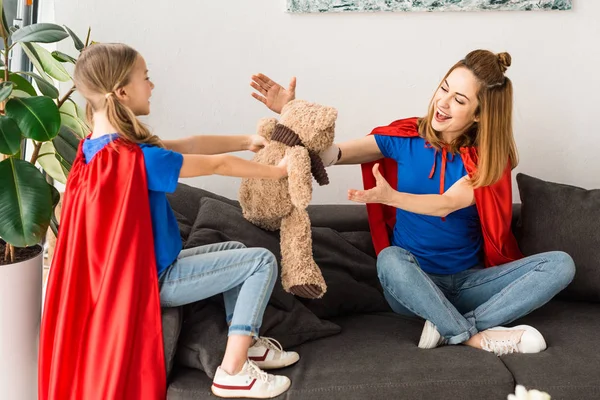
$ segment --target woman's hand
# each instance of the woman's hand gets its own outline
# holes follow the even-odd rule
[[[350,189],[348,192],[348,199],[360,203],[372,203],[389,204],[395,191],[384,178],[379,171],[379,165],[378,163],[374,165],[372,172],[376,179],[376,186],[368,190],[358,190]]]
[[[253,135],[248,135],[247,140],[247,150],[251,151],[256,153],[257,152],[262,149],[267,145],[268,141],[262,136],[255,134]]]
[[[295,99],[296,78],[292,76],[289,86],[287,90],[264,74],[259,73],[258,75],[253,75],[250,86],[255,89],[258,93],[252,93],[252,96],[266,105],[271,110],[279,114],[284,106],[290,101]]]

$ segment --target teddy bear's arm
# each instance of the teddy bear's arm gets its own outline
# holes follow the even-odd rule
[[[312,198],[312,180],[310,158],[309,154],[306,148],[298,146],[294,146],[286,151],[286,155],[288,158],[288,186],[292,204],[299,209],[306,209]]]

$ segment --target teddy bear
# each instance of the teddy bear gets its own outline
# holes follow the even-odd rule
[[[288,178],[277,180],[247,178],[242,180],[239,196],[244,218],[257,226],[270,231],[280,230],[281,268],[281,279],[284,290],[297,296],[307,298],[321,298],[326,291],[326,283],[319,268],[313,259],[312,248],[311,223],[306,209],[312,198],[312,182],[313,176],[320,186],[330,183],[319,153],[333,145],[337,109],[301,100],[292,100],[283,107],[279,121],[273,118],[259,120],[257,133],[267,139],[268,143],[254,156],[253,160],[262,164],[277,165],[285,155],[288,159]]]

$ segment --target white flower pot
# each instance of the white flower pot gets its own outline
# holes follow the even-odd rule
[[[39,253],[31,259],[21,262],[5,265],[0,265],[0,398],[14,400],[37,400],[37,365],[40,322],[41,318],[43,258],[42,248]]]

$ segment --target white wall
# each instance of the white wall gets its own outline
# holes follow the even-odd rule
[[[83,36],[89,25],[93,28],[93,40],[127,42],[145,55],[156,88],[152,99],[153,114],[147,121],[162,138],[175,138],[200,133],[252,133],[259,118],[273,114],[251,98],[249,83],[251,74],[261,71],[287,85],[290,75],[298,76],[298,97],[338,107],[337,142],[366,135],[371,128],[399,118],[424,114],[430,97],[438,82],[453,63],[475,48],[511,52],[513,64],[508,73],[515,86],[515,133],[521,159],[518,171],[549,180],[564,182],[588,188],[600,187],[600,169],[598,116],[600,112],[600,43],[600,1],[576,0],[572,11],[550,12],[396,13],[362,14],[358,13],[297,15],[285,13],[285,0],[211,0],[177,2],[161,0],[55,0],[55,16],[58,23],[67,25]],[[359,166],[330,167],[331,186],[314,189],[314,203],[346,202],[346,189],[362,187]],[[185,181],[231,197],[236,197],[239,180],[212,177]],[[62,50],[74,50],[66,41]]]

